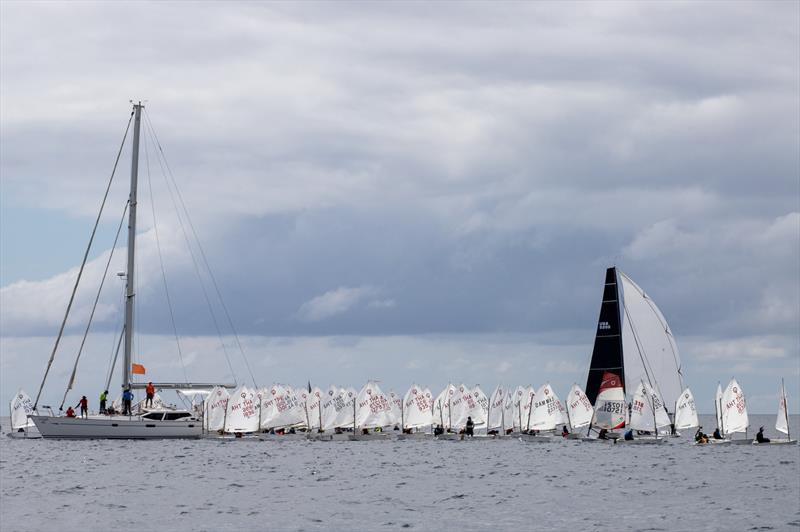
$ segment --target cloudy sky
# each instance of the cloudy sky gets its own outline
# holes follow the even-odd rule
[[[370,377],[403,392],[412,381],[439,389],[449,381],[483,385],[551,382],[562,395],[573,382],[585,383],[606,267],[617,264],[658,302],[677,338],[687,379],[704,411],[710,411],[716,382],[738,377],[755,412],[773,412],[781,376],[797,407],[800,391],[800,6],[797,2],[517,3],[29,3],[0,2],[0,396],[8,398],[19,385],[33,395],[38,387],[130,113],[129,99],[142,99],[259,385],[277,382],[358,385]],[[192,260],[201,257],[185,218],[178,217],[150,128],[143,133],[139,213],[138,358],[154,380],[183,379],[158,258],[161,250],[186,373],[194,381],[250,379],[210,279]],[[43,397],[59,404],[127,196],[129,152],[126,147],[67,331]],[[79,371],[76,392],[95,396],[103,384],[121,318],[123,238],[114,258]]]

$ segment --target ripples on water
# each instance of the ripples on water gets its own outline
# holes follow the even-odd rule
[[[328,442],[233,440],[165,441],[21,441],[3,437],[0,446],[0,530],[230,530],[259,529],[315,530],[340,529],[441,529],[718,530],[800,530],[800,446],[754,447],[750,446],[694,447],[686,437],[661,446],[630,446],[561,442],[557,444],[523,443],[517,440],[475,441]],[[774,419],[764,417],[761,424],[774,423]]]

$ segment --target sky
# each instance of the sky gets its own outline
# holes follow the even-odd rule
[[[140,158],[136,358],[154,381],[180,380],[361,386],[368,378],[403,393],[413,381],[439,390],[449,382],[479,383],[487,393],[498,384],[550,384],[561,394],[586,379],[607,266],[616,265],[643,287],[665,314],[680,349],[685,378],[703,412],[712,411],[715,386],[735,376],[746,391],[751,412],[774,413],[780,380],[784,377],[794,413],[800,405],[800,7],[797,2],[188,3],[5,2],[0,3],[0,396],[9,398],[19,387],[36,394],[130,115],[130,100],[144,101],[146,117]],[[69,321],[40,402],[60,404],[127,198],[130,166],[130,141],[125,146]],[[68,400],[97,395],[104,385],[121,320],[125,240],[121,235]]]

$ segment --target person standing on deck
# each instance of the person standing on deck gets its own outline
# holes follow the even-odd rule
[[[474,435],[474,423],[470,416],[469,415],[466,424],[466,430],[465,432],[466,436],[473,437]]]
[[[123,403],[123,415],[132,415],[131,405],[133,398],[133,394],[130,389],[131,388],[126,388],[122,395]]]
[[[106,390],[101,393],[99,397],[100,405],[100,413],[105,415],[106,411],[106,406],[107,400],[108,390]]]
[[[86,396],[82,396],[82,397],[79,401],[78,405],[76,405],[76,407],[80,406],[80,413],[82,418],[88,418],[88,400]]]
[[[145,406],[152,408],[153,398],[154,398],[155,390],[152,382],[148,382],[146,389],[146,397]]]

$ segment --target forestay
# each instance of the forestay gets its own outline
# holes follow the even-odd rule
[[[579,385],[573,384],[567,400],[567,408],[568,418],[570,425],[573,430],[588,426],[591,423],[594,412],[591,403],[586,395]]]
[[[699,426],[699,421],[694,398],[692,393],[688,387],[682,393],[676,405],[675,414],[675,428],[679,430]]]
[[[430,391],[424,391],[413,383],[403,399],[403,429],[412,429],[424,427],[431,424],[431,419],[432,399]]]
[[[549,384],[544,384],[536,393],[533,400],[532,407],[531,420],[529,429],[544,431],[553,430],[560,424],[564,422],[562,411],[563,408],[559,399]]]
[[[356,400],[356,425],[358,429],[381,427],[386,426],[391,424],[390,413],[390,405],[388,400],[377,384],[373,381],[369,381],[362,389],[359,393]]]
[[[258,406],[256,402],[255,392],[243,385],[234,392],[228,400],[227,407],[224,431],[228,433],[247,432],[257,432],[259,429],[259,423]]]
[[[723,424],[726,434],[730,434],[740,432],[745,432],[749,426],[749,422],[746,404],[745,396],[741,387],[735,379],[732,379],[723,393],[722,398],[722,406]]]
[[[20,388],[10,403],[10,408],[11,428],[15,431],[36,426],[27,416],[34,414],[33,406],[33,402],[26,392]]]
[[[204,413],[205,427],[207,431],[219,431],[224,430],[227,406],[230,395],[228,391],[224,388],[216,386],[211,391],[204,403]]]

